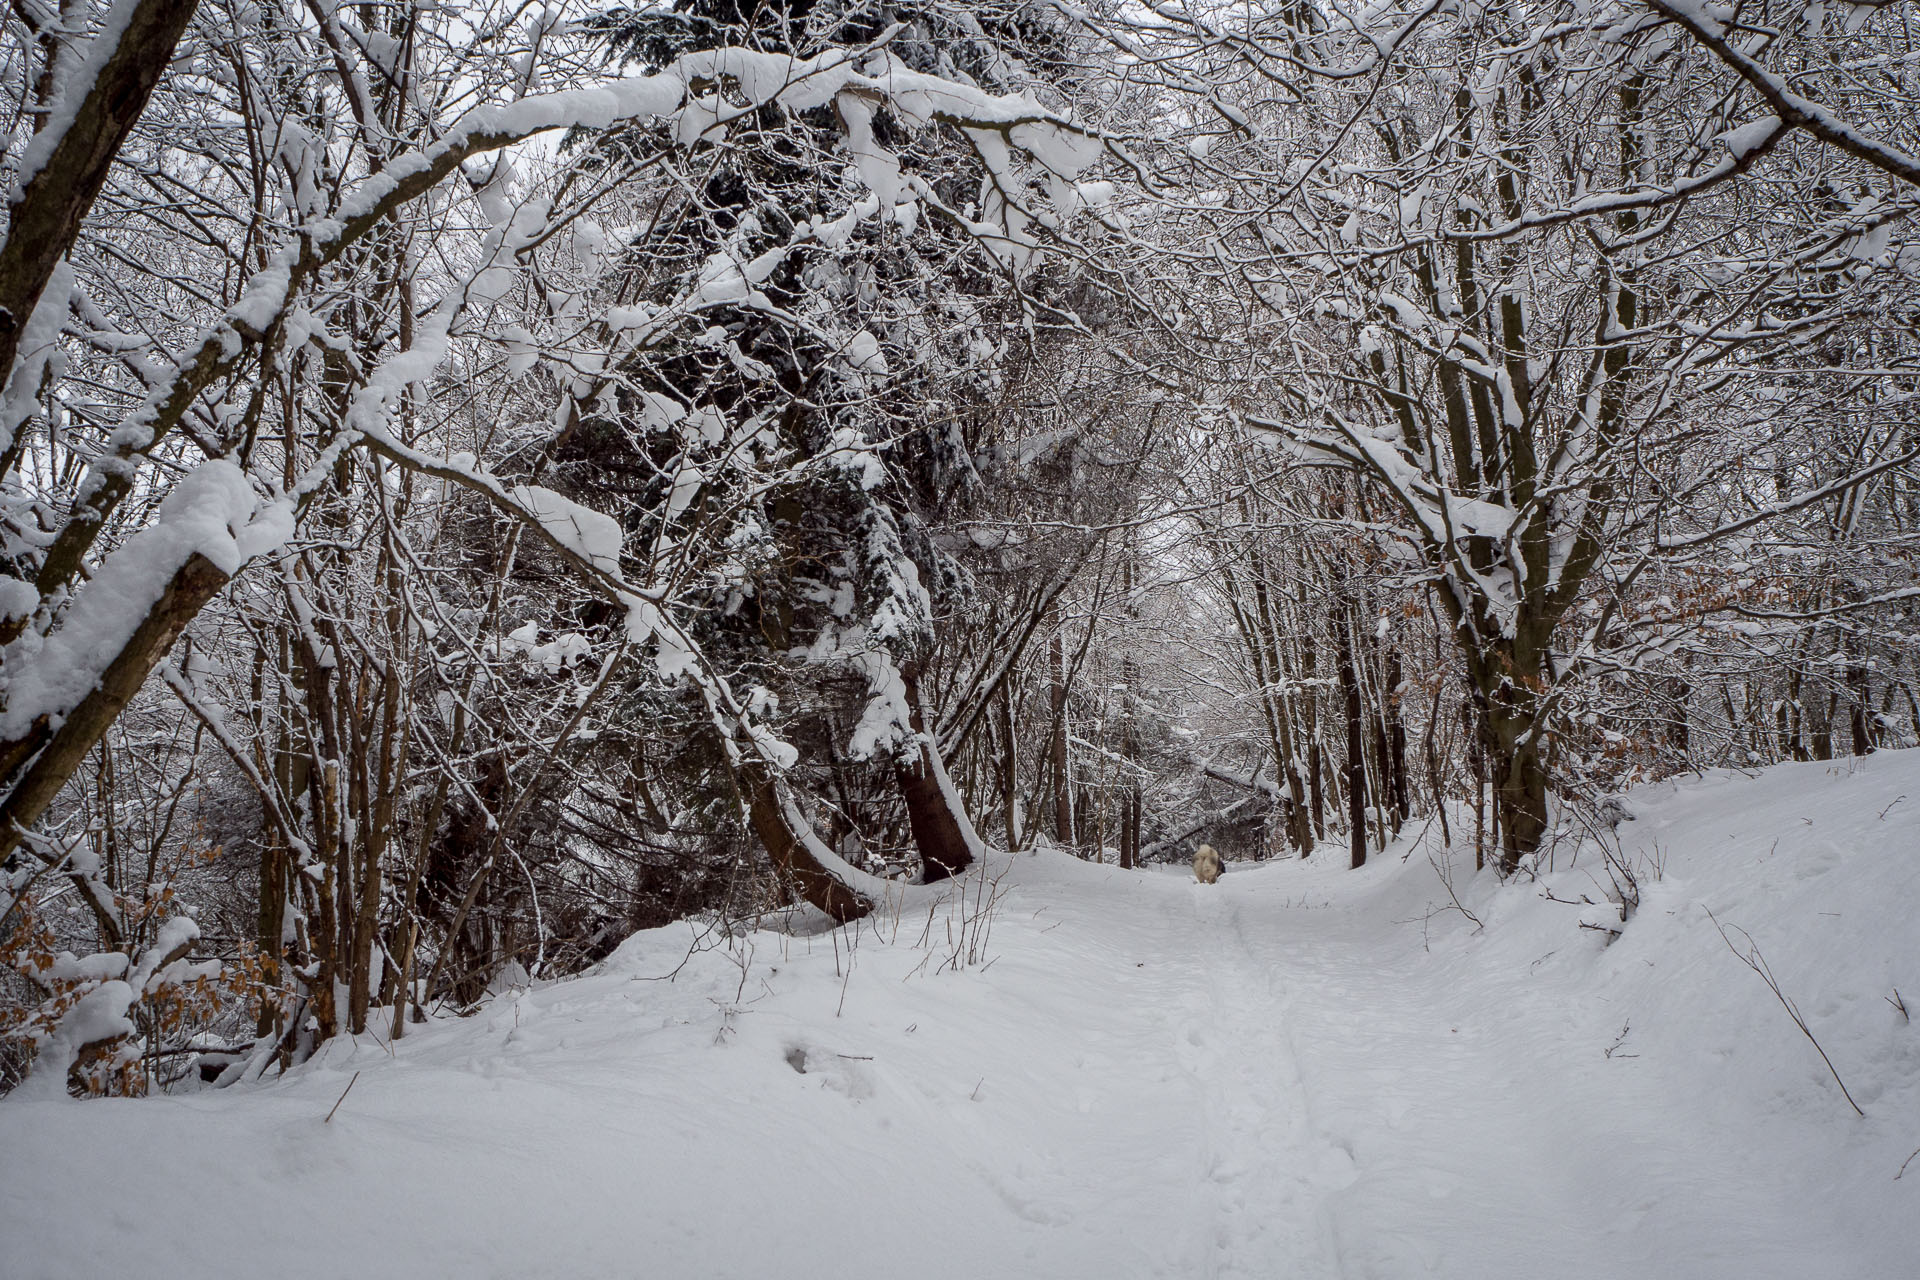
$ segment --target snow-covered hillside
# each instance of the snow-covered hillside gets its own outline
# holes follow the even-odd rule
[[[292,1075],[251,1090],[129,1101],[0,1103],[0,1274],[27,1277],[427,1276],[874,1277],[1634,1277],[1877,1280],[1920,1274],[1920,1156],[1895,1177],[1920,1143],[1920,1029],[1894,1005],[1920,1006],[1920,752],[1886,752],[1861,762],[1799,765],[1641,790],[1621,831],[1627,858],[1661,873],[1616,944],[1562,903],[1606,881],[1592,853],[1536,883],[1457,878],[1473,926],[1411,841],[1357,874],[1326,860],[1235,866],[1211,889],[1176,868],[1133,873],[1047,854],[1002,861],[984,963],[948,964],[979,936],[978,895],[833,935],[754,935],[694,952],[687,926],[638,935],[595,974],[502,997],[474,1017],[425,1026],[398,1045],[341,1039]],[[1866,1114],[1857,1118],[1815,1047],[1715,926],[1750,940]]]

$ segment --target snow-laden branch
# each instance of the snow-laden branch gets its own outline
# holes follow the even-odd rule
[[[58,41],[46,115],[20,154],[9,199],[7,236],[0,244],[0,384],[11,382],[22,330],[33,315],[61,259],[67,255],[121,148],[142,113],[197,5],[197,0],[118,0],[108,8],[99,27],[89,38]],[[8,452],[11,440],[0,442],[0,456]]]
[[[0,741],[21,737],[38,718],[63,715],[92,689],[100,673],[122,650],[178,570],[193,556],[203,556],[228,578],[256,556],[278,548],[293,533],[292,508],[283,502],[262,502],[236,464],[218,458],[202,463],[176,485],[160,505],[155,522],[107,557],[65,612],[61,626],[43,638],[29,635],[8,650],[6,704],[0,711]]]
[[[1728,38],[1726,26],[1703,0],[1644,0],[1648,7],[1685,29],[1700,45],[1749,84],[1773,110],[1774,117],[1744,127],[1754,132],[1754,145],[1781,129],[1797,128],[1910,184],[1920,185],[1920,159],[1863,132],[1823,104],[1793,92],[1785,78],[1770,71]]]
[[[885,101],[908,128],[944,123],[963,127],[973,138],[1004,137],[1061,180],[1075,178],[1103,152],[1104,141],[1072,120],[1038,106],[1029,95],[999,95],[909,70],[890,55],[836,49],[810,58],[731,48],[688,53],[655,75],[618,79],[606,85],[558,91],[469,110],[429,145],[392,157],[326,216],[303,223],[247,285],[237,302],[209,328],[116,430],[80,485],[75,512],[45,555],[36,584],[43,599],[73,580],[109,512],[132,490],[137,461],[179,423],[203,392],[238,368],[253,348],[279,340],[301,287],[404,206],[438,185],[466,161],[561,129],[604,129],[644,119],[667,123],[684,146],[705,140],[750,109],[775,104],[797,111],[823,106],[846,94]],[[856,167],[885,189],[893,186],[869,156]],[[749,107],[729,105],[718,94],[722,85],[744,97]],[[413,365],[429,357],[423,351],[398,357]],[[1009,225],[1001,232],[1020,241],[1025,231]]]
[[[1656,544],[1656,550],[1665,553],[1688,550],[1716,542],[1743,531],[1851,491],[1882,474],[1902,468],[1920,460],[1920,444],[1906,452],[1880,460],[1829,483],[1766,506],[1744,517],[1729,521],[1701,533],[1681,538],[1661,538]]]
[[[292,494],[261,502],[236,466],[221,460],[201,464],[161,507],[156,524],[109,557],[73,603],[55,614],[112,512],[135,488],[138,464],[220,379],[234,375],[256,349],[270,353],[289,338],[299,296],[333,261],[470,159],[560,129],[605,129],[634,120],[664,122],[683,146],[705,143],[733,120],[772,103],[798,112],[836,102],[884,102],[907,127],[953,123],[1002,160],[1016,146],[1056,178],[1073,179],[1101,153],[1098,137],[1024,95],[997,95],[912,71],[885,52],[834,50],[809,59],[748,50],[722,49],[688,53],[660,73],[470,109],[428,145],[389,158],[324,215],[304,222],[250,279],[233,305],[198,338],[115,429],[78,487],[69,517],[43,553],[34,587],[39,607],[10,597],[0,624],[7,676],[5,709],[0,711],[0,774],[15,772],[116,663],[125,668],[119,683],[135,689],[162,652],[144,652],[129,666],[128,645],[140,634],[165,643],[241,565],[285,542],[297,513],[344,451],[365,442],[399,463],[460,483],[539,532],[599,591],[626,607],[628,643],[653,639],[662,671],[690,666],[695,647],[651,594],[620,577],[618,524],[536,486],[506,486],[480,469],[429,457],[401,443],[386,424],[447,356],[453,326],[469,295],[495,297],[538,230],[529,209],[495,222],[480,269],[429,314],[420,341],[368,373],[340,431]],[[17,823],[31,822],[65,778],[65,766],[49,757],[26,802],[17,783],[6,814]],[[864,134],[856,143],[856,169],[883,195],[898,198],[897,172]],[[179,576],[198,561],[208,568],[185,590]],[[118,709],[101,701],[102,729]],[[745,713],[728,694],[729,714],[745,722]]]

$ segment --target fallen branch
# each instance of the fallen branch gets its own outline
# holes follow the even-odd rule
[[[1202,762],[1200,771],[1207,777],[1274,799],[1285,799],[1284,794],[1276,783],[1259,777],[1257,771],[1251,775],[1244,775],[1232,772],[1209,762]]]
[[[1259,803],[1260,797],[1251,795],[1224,808],[1208,812],[1197,817],[1176,833],[1142,848],[1140,856],[1143,861],[1150,860],[1200,834],[1213,826],[1231,821],[1245,809]]]

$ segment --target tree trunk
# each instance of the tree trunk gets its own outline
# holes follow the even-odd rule
[[[1474,828],[1475,871],[1480,873],[1485,868],[1487,845],[1486,816],[1487,773],[1483,731],[1479,723],[1480,717],[1469,708],[1468,713],[1474,722],[1469,747],[1471,767],[1474,784]]]
[[[1338,678],[1343,691],[1346,728],[1346,787],[1349,819],[1350,866],[1355,869],[1364,866],[1367,854],[1365,751],[1363,718],[1352,644],[1344,616],[1334,620],[1338,643]]]
[[[926,725],[919,692],[917,665],[909,662],[900,668],[912,726],[918,740],[916,751],[909,760],[895,763],[895,775],[907,807],[910,829],[921,859],[923,883],[932,883],[961,874],[972,864],[974,840],[970,819],[960,809],[960,799],[950,780],[944,779],[944,768]]]
[[[851,888],[818,859],[794,824],[795,814],[765,765],[750,759],[736,771],[748,803],[749,821],[777,871],[786,878],[803,900],[843,924],[871,913],[875,904]]]
[[[1813,759],[1824,761],[1833,759],[1833,743],[1832,724],[1838,701],[1837,694],[1829,693],[1824,706],[1816,703],[1817,714],[1813,717],[1811,737],[1811,753]]]
[[[1860,659],[1859,647],[1856,639],[1850,631],[1842,641],[1847,658],[1845,678],[1849,696],[1850,712],[1851,752],[1854,756],[1863,756],[1873,751],[1875,747],[1872,730],[1871,686],[1869,669]],[[1849,590],[1846,598],[1856,600],[1863,594],[1857,590]]]
[[[997,698],[1002,716],[1003,755],[1002,759],[1004,819],[1007,849],[1014,850],[1024,846],[1019,797],[1018,770],[1018,747],[1012,697],[1012,680],[1002,682]]]
[[[1325,838],[1325,791],[1323,779],[1324,758],[1322,746],[1316,734],[1309,748],[1309,793],[1310,815],[1315,843]]]
[[[930,748],[922,742],[913,761],[895,765],[895,775],[907,809],[910,830],[921,859],[923,882],[931,883],[960,874],[972,864],[973,857],[960,824],[934,771],[937,766],[929,757]]]
[[[1499,871],[1504,877],[1517,871],[1522,857],[1538,851],[1548,831],[1548,779],[1539,754],[1538,725],[1531,717],[1495,709],[1488,717],[1487,755],[1492,766],[1494,793],[1494,815],[1500,843]]]
[[[1051,672],[1050,701],[1052,717],[1052,738],[1051,755],[1054,786],[1054,837],[1062,846],[1070,848],[1076,844],[1074,823],[1067,721],[1068,693],[1063,634],[1056,631],[1050,642],[1049,657]]]
[[[1389,652],[1382,695],[1382,715],[1385,728],[1383,755],[1386,769],[1394,835],[1398,835],[1411,812],[1410,787],[1406,759],[1406,733],[1401,711],[1401,697],[1399,689],[1404,675],[1399,653],[1394,650]]]

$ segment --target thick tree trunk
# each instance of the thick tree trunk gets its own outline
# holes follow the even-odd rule
[[[749,821],[777,871],[789,881],[801,899],[843,924],[869,914],[875,905],[839,878],[814,855],[795,823],[796,813],[782,795],[778,784],[765,765],[750,760],[736,771],[748,803]]]
[[[962,812],[956,812],[960,797],[952,793],[950,782],[943,786],[944,769],[927,729],[919,695],[918,670],[911,662],[901,668],[912,727],[918,737],[917,750],[908,760],[896,763],[895,774],[907,807],[910,829],[921,859],[923,882],[931,883],[961,874],[974,862],[970,819]]]
[[[374,949],[378,928],[378,914],[383,880],[379,848],[367,841],[360,852],[357,880],[360,894],[352,927],[352,945],[348,952],[349,966],[348,1028],[351,1034],[363,1034],[367,1028],[367,1017],[372,998]]]
[[[895,775],[907,808],[910,830],[921,859],[924,881],[930,883],[960,874],[970,866],[973,859],[958,818],[954,814],[928,756],[929,749],[923,742],[914,761],[895,765]]]
[[[1868,667],[1860,660],[1859,647],[1855,638],[1849,633],[1844,640],[1844,650],[1847,656],[1846,679],[1850,708],[1851,754],[1864,757],[1875,749],[1872,718],[1870,673]],[[1861,593],[1850,590],[1848,599],[1857,599]]]
[[[1502,877],[1515,873],[1522,858],[1539,850],[1548,833],[1549,779],[1541,753],[1545,736],[1544,699],[1555,679],[1547,643],[1552,630],[1549,621],[1537,616],[1520,618],[1511,631],[1465,641],[1475,737],[1491,779],[1493,818],[1499,850],[1498,868]]]
[[[1510,875],[1518,869],[1521,858],[1537,851],[1544,841],[1548,828],[1548,794],[1547,777],[1536,744],[1530,741],[1526,744],[1509,746],[1503,756],[1496,757],[1496,818],[1499,824],[1501,843],[1501,874]]]
[[[1837,694],[1829,694],[1823,706],[1816,701],[1816,715],[1812,716],[1811,751],[1812,759],[1824,761],[1833,759],[1833,740],[1832,727],[1834,714],[1837,709],[1838,699]]]
[[[317,894],[310,894],[308,917],[313,921],[303,948],[311,960],[315,976],[305,983],[308,993],[310,1013],[315,1023],[315,1035],[320,1042],[329,1039],[337,1032],[337,1013],[335,987],[337,971],[336,867],[322,854],[321,864],[323,871]]]
[[[1510,680],[1501,679],[1478,691],[1482,704],[1477,718],[1481,751],[1491,774],[1494,821],[1499,845],[1499,872],[1504,877],[1517,871],[1521,858],[1538,851],[1548,831],[1548,778],[1541,759],[1537,701],[1530,691]]]

